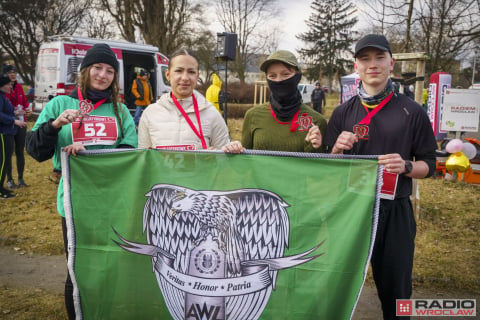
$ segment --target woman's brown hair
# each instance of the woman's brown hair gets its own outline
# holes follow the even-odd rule
[[[184,55],[193,57],[196,60],[197,64],[197,70],[199,67],[199,61],[197,57],[195,56],[191,50],[183,48],[176,50],[172,55],[171,53],[169,61],[168,65],[168,68],[171,69],[171,65],[172,61],[175,57]]]
[[[118,100],[119,96],[119,79],[118,72],[114,70],[114,77],[110,86],[107,90],[111,90],[111,98],[114,109],[115,114],[120,126],[121,134],[121,139],[123,136],[123,128],[121,119],[119,115],[119,104]],[[80,70],[80,74],[78,80],[78,84],[83,97],[87,97],[87,89],[90,82],[90,69],[94,66],[92,65],[84,68]]]

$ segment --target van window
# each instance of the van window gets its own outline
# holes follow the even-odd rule
[[[57,62],[58,54],[42,54],[38,56],[38,60],[36,68],[36,82],[39,83],[52,82],[56,82],[56,76]]]
[[[162,65],[161,68],[161,73],[163,81],[163,82],[165,85],[170,86],[170,84],[166,76],[166,71],[168,68],[168,66],[164,65]]]
[[[73,56],[68,58],[67,67],[67,71],[66,84],[75,84],[76,82],[77,77],[79,73],[79,68],[84,57],[81,57]]]

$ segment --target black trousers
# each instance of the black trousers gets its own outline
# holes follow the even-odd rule
[[[13,136],[14,140],[14,150],[16,158],[17,171],[18,175],[18,179],[23,179],[23,175],[25,166],[25,158],[24,154],[26,137],[27,127],[20,127],[16,126],[18,132]],[[13,180],[12,171],[12,164],[10,161],[10,166],[6,167],[8,180]]]
[[[318,112],[323,114],[322,103],[320,102],[321,103],[317,103],[313,102],[312,105],[313,103],[313,109]]]
[[[65,283],[65,288],[64,292],[65,300],[65,305],[68,317],[69,320],[73,320],[77,317],[75,317],[75,312],[73,296],[73,284],[71,280],[69,273],[67,269],[67,277]],[[62,228],[64,243],[65,252],[68,260],[68,243],[67,232],[66,219],[63,217],[61,218],[62,222]]]
[[[396,299],[410,299],[412,292],[412,275],[414,252],[414,242],[416,234],[416,224],[412,207],[409,197],[405,198],[392,200],[381,200],[377,232],[371,261],[374,281],[376,285],[378,294],[381,302],[384,319],[409,319],[409,317],[396,317]]]
[[[4,186],[5,178],[7,174],[7,169],[11,164],[13,148],[13,135],[5,134],[0,134],[0,191],[5,191]]]

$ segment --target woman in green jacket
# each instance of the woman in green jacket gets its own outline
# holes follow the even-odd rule
[[[70,155],[76,156],[78,152],[85,150],[119,148],[137,148],[137,136],[133,119],[126,106],[118,102],[119,92],[118,75],[119,63],[114,53],[107,44],[96,44],[88,50],[81,64],[80,75],[78,85],[69,96],[58,96],[47,103],[38,118],[33,128],[27,135],[27,152],[38,161],[42,161],[53,158],[54,169],[61,170],[61,155],[62,149]],[[61,178],[57,194],[57,209],[62,218],[62,225],[65,249],[68,258],[67,231],[63,201],[63,182]],[[69,319],[75,319],[75,311],[73,301],[73,286],[68,273],[65,288],[65,303]]]
[[[257,106],[247,111],[244,120],[242,132],[242,145],[247,149],[253,149],[298,152],[324,152],[325,150],[322,140],[327,124],[325,118],[319,113],[304,104],[297,86],[302,76],[296,57],[290,51],[280,50],[271,54],[262,64],[260,68],[266,75],[268,86],[271,92],[270,104]]]

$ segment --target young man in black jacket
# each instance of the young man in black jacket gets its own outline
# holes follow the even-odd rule
[[[354,66],[361,79],[358,89],[358,94],[336,108],[331,117],[326,131],[325,142],[331,153],[338,154],[377,155],[379,164],[383,165],[387,174],[391,174],[398,178],[393,199],[381,199],[379,217],[375,242],[371,260],[373,275],[382,307],[384,319],[396,319],[396,299],[409,299],[412,292],[412,275],[416,226],[410,196],[412,192],[412,178],[424,178],[432,175],[435,170],[435,155],[436,143],[429,119],[423,108],[413,100],[402,94],[395,92],[390,76],[395,62],[387,39],[382,35],[371,34],[360,39],[356,45]]]

